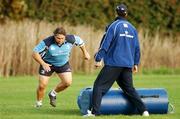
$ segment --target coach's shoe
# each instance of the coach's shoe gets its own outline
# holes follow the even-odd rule
[[[50,100],[50,105],[54,107],[56,107],[56,96],[52,96],[51,91],[48,95]]]
[[[144,111],[142,115],[143,116],[148,117],[149,116],[149,112],[148,111]]]
[[[85,117],[95,117],[94,113],[93,115],[92,112],[89,110],[87,110],[87,114],[82,116]]]
[[[42,107],[42,101],[36,101],[35,106],[34,107],[38,108]]]

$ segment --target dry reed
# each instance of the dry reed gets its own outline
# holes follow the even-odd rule
[[[81,26],[73,27],[67,24],[62,24],[60,23],[54,24],[42,21],[35,21],[25,20],[20,22],[11,21],[7,21],[6,24],[1,24],[0,27],[0,63],[0,76],[19,75],[28,75],[37,74],[38,64],[33,60],[31,56],[33,47],[43,39],[52,34],[52,31],[58,26],[64,26],[68,33],[73,34],[79,35],[86,42],[86,46],[92,58],[89,62],[84,60],[81,52],[79,48],[74,47],[71,55],[70,62],[73,68],[73,71],[78,72],[76,71],[81,71],[89,73],[94,71],[94,59],[93,61],[94,54],[97,50],[104,31],[94,31],[92,27],[88,26]],[[139,36],[141,44],[141,49],[142,53],[141,58],[141,67],[150,68],[168,67],[173,68],[180,68],[180,38],[174,43],[172,37],[163,37],[159,35],[159,33],[155,34],[153,37],[149,35],[147,31],[140,29],[139,32]]]

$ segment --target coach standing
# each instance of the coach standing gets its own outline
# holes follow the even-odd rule
[[[117,6],[116,11],[118,15],[118,16],[113,23],[112,23],[107,27],[106,32],[101,42],[99,50],[96,54],[95,57],[96,64],[95,65],[96,67],[100,67],[103,59],[104,63],[104,66],[97,77],[97,78],[94,83],[93,91],[92,104],[92,113],[87,114],[86,116],[96,116],[100,115],[100,106],[102,98],[102,97],[111,87],[115,81],[116,81],[130,101],[137,108],[138,112],[144,116],[149,116],[149,114],[145,106],[140,97],[137,93],[133,85],[132,72],[137,72],[140,59],[140,49],[137,32],[134,26],[126,20],[127,14],[127,7],[123,4],[121,4]]]

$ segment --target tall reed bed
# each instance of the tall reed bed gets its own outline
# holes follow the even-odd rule
[[[4,24],[0,24],[0,76],[19,75],[28,75],[37,74],[37,72],[39,65],[33,60],[31,56],[33,47],[37,44],[43,39],[52,34],[53,30],[58,26],[63,26],[69,34],[75,34],[80,36],[85,41],[87,49],[90,53],[91,57],[91,61],[85,61],[79,48],[74,47],[70,58],[70,62],[73,68],[73,72],[81,71],[89,73],[94,71],[94,59],[93,61],[94,54],[97,50],[104,31],[99,31],[101,30],[96,31],[90,26],[79,26],[73,27],[67,24],[63,23],[64,24],[58,23],[54,24],[42,21],[38,21],[24,20],[25,21],[18,22],[12,21],[8,21]],[[153,36],[149,35],[149,32],[139,29],[139,35],[141,46],[141,52],[142,50],[141,58],[141,62],[140,67],[147,68],[157,68],[161,67],[178,68],[180,67],[180,37],[175,41],[170,37],[164,37],[159,35],[159,32]]]
[[[141,67],[148,69],[157,69],[162,67],[171,68],[180,68],[180,37],[168,36],[163,36],[158,32],[153,36],[152,36],[148,33],[151,31],[143,31],[141,28],[139,31],[139,37],[141,45],[141,51],[142,55],[141,60]]]

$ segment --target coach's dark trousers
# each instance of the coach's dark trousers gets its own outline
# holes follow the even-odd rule
[[[108,66],[104,66],[100,72],[97,78],[94,83],[93,89],[92,106],[92,113],[96,115],[100,115],[100,106],[102,98],[102,96],[106,94],[106,93],[111,87],[116,80],[117,83],[121,88],[125,94],[128,98],[131,103],[136,107],[140,114],[142,114],[146,109],[146,108],[140,97],[137,93],[133,85],[132,74],[132,70],[131,68],[117,67]]]

